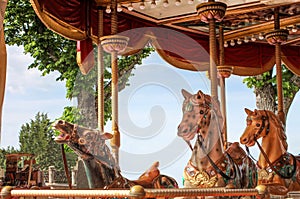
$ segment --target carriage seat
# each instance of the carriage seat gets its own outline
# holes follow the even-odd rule
[[[146,188],[150,188],[153,187],[153,183],[156,178],[160,175],[160,172],[158,168],[159,164],[158,160],[157,162],[153,163],[151,167],[146,171],[136,180],[134,182]]]

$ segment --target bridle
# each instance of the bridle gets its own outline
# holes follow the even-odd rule
[[[208,159],[209,162],[218,174],[219,173],[224,179],[229,180],[231,180],[236,178],[236,172],[237,174],[236,167],[233,166],[233,175],[231,176],[229,176],[220,169],[212,159],[209,154],[206,150],[203,143],[204,140],[201,134],[200,135],[201,129],[201,128],[203,121],[202,121],[204,117],[205,120],[207,116],[209,111],[212,109],[212,103],[207,103],[205,99],[203,103],[195,103],[191,101],[191,98],[188,102],[188,103],[185,108],[185,111],[191,111],[193,108],[193,106],[197,105],[205,108],[205,111],[199,114],[204,115],[201,117],[203,118],[199,120],[196,125],[198,126],[197,129],[197,141],[201,149]],[[231,156],[226,152],[227,153],[225,153],[230,163],[230,165],[234,165],[235,164]],[[189,141],[186,141],[189,146],[193,152],[193,149]],[[219,131],[221,129],[218,123],[218,127]]]
[[[272,164],[266,153],[263,149],[259,142],[257,140],[265,128],[266,132],[266,133],[264,137],[268,135],[270,131],[270,124],[268,115],[266,110],[264,110],[265,114],[265,116],[263,115],[261,116],[262,124],[259,129],[254,135],[254,140],[258,147],[261,153],[265,159],[271,169],[278,175],[282,178],[287,179],[292,178],[294,174],[296,171],[296,160],[295,156],[291,155],[293,159],[293,170],[290,172],[286,174],[281,173],[279,169]],[[252,155],[251,155],[248,147],[246,145],[246,150],[250,157],[253,159]],[[252,121],[251,117],[247,117],[247,122],[249,121],[253,122]],[[267,124],[266,126],[266,122],[268,122]]]

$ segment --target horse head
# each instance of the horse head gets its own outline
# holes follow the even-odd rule
[[[255,145],[255,143],[258,139],[266,137],[270,133],[272,128],[273,129],[277,130],[272,132],[279,132],[277,133],[271,133],[273,135],[277,136],[283,141],[283,145],[285,145],[286,138],[283,125],[279,118],[273,112],[266,110],[259,110],[255,109],[254,111],[248,110],[250,109],[245,108],[245,111],[247,115],[246,121],[247,125],[244,131],[244,132],[240,138],[240,143],[250,147],[251,146]]]
[[[211,111],[211,100],[210,96],[205,94],[201,91],[200,90],[195,94],[193,95],[189,93],[185,90],[183,88],[182,93],[185,99],[184,100],[182,108],[183,115],[182,120],[178,127],[178,136],[182,137],[185,141],[189,141],[192,140],[202,127],[205,126],[209,125],[210,121],[211,114],[210,109]]]
[[[99,159],[103,163],[111,167],[115,162],[111,155],[110,151],[105,142],[108,139],[112,139],[113,135],[109,133],[104,133],[97,130],[91,129],[73,124],[63,120],[57,120],[53,125],[54,129],[58,130],[60,133],[55,139],[56,142],[62,144],[66,144],[72,148],[76,154],[80,156],[83,159],[90,159],[95,157]]]

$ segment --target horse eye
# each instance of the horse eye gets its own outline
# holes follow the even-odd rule
[[[201,109],[199,113],[201,114],[204,114],[204,111],[202,110]]]
[[[256,127],[260,127],[260,124],[258,123],[257,122]]]
[[[191,112],[193,109],[193,105],[190,103],[188,103],[185,107],[185,112]]]

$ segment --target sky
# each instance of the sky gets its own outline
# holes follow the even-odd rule
[[[180,184],[183,170],[191,155],[191,152],[185,143],[177,135],[177,127],[181,120],[182,114],[181,109],[183,100],[181,88],[195,94],[199,89],[208,94],[210,93],[210,84],[205,73],[186,71],[172,67],[161,59],[155,52],[148,58],[134,71],[134,75],[130,79],[129,86],[119,93],[119,126],[121,134],[120,165],[123,175],[131,179],[135,178],[146,170],[154,161],[159,161],[161,173],[175,177]],[[49,118],[54,120],[62,115],[63,107],[73,105],[73,102],[65,98],[66,92],[65,83],[56,81],[58,74],[54,73],[43,77],[40,71],[33,69],[27,70],[27,66],[32,62],[32,58],[24,54],[21,47],[7,47],[8,60],[6,90],[3,111],[3,120],[1,142],[1,149],[10,146],[19,147],[18,137],[21,125],[30,122],[38,112],[47,113]],[[238,140],[246,125],[244,108],[255,109],[255,96],[252,90],[242,83],[243,77],[232,75],[226,82],[228,141],[233,142]],[[300,150],[298,130],[300,102],[298,94],[291,107],[287,120],[287,138],[290,153],[299,154]],[[111,124],[109,121],[105,127],[105,131],[111,132]],[[253,146],[252,153],[257,156],[257,148]]]

